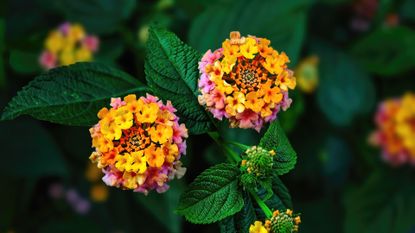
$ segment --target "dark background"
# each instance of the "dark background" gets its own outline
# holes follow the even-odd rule
[[[280,51],[286,51],[291,60],[289,67],[293,70],[304,57],[316,54],[319,58],[319,85],[313,94],[305,94],[298,88],[292,95],[294,105],[286,112],[279,113],[280,119],[298,156],[296,168],[282,178],[292,194],[295,211],[301,213],[303,222],[300,226],[300,232],[330,233],[335,232],[373,232],[406,233],[415,232],[415,179],[414,168],[410,166],[392,167],[381,160],[379,150],[368,145],[368,137],[375,127],[373,120],[378,103],[384,99],[401,96],[408,91],[415,91],[415,0],[361,0],[357,1],[339,0],[322,0],[318,1],[298,0],[287,1],[281,0],[209,0],[162,0],[158,1],[130,0],[15,0],[1,2],[0,35],[0,108],[4,107],[17,91],[42,72],[37,60],[47,33],[65,21],[82,23],[89,33],[99,36],[102,45],[94,60],[118,67],[145,82],[143,67],[145,53],[146,29],[154,22],[176,33],[181,39],[203,53],[208,49],[217,49],[232,30],[239,30],[244,35],[250,34],[270,39],[273,47]],[[12,121],[0,122],[0,182],[0,232],[219,232],[217,225],[191,225],[174,213],[178,198],[187,184],[206,168],[225,159],[211,139],[204,135],[190,137],[188,152],[184,159],[188,172],[182,180],[171,182],[171,190],[161,195],[153,193],[146,197],[140,194],[107,187],[108,196],[104,202],[95,201],[90,189],[102,181],[89,181],[85,174],[90,163],[88,157],[92,150],[88,128],[63,126],[35,120],[28,117],[21,117]],[[255,131],[223,128],[224,136],[254,146],[260,137]],[[54,197],[51,193],[60,191],[62,197]]]

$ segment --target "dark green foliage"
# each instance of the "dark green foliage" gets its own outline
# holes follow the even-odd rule
[[[288,172],[293,169],[296,163],[297,158],[296,153],[293,149],[286,136],[278,121],[277,120],[271,123],[267,131],[264,135],[260,142],[259,146],[260,146],[268,150],[273,150],[277,153],[274,156],[274,161],[273,168],[277,175],[282,175]]]
[[[391,172],[379,171],[372,174],[363,185],[352,190],[346,195],[344,204],[346,209],[345,228],[346,233],[358,232],[373,233],[407,233],[415,224],[413,216],[415,216],[415,197],[414,176],[413,172]]]
[[[230,1],[226,3],[219,3],[211,6],[195,19],[191,27],[189,35],[189,43],[204,53],[209,49],[215,49],[220,47],[223,40],[229,37],[229,31],[240,31],[242,35],[253,35],[270,39],[272,42],[271,46],[279,51],[284,51],[289,55],[290,59],[293,63],[297,62],[305,31],[305,17],[309,3],[308,0],[297,0],[293,1],[275,0],[244,0],[240,1]]]
[[[135,93],[145,88],[145,86],[126,73],[110,67],[96,63],[76,63],[78,64],[53,69],[38,76],[20,91],[10,102],[2,114],[2,120],[9,120],[24,114],[28,114],[35,118],[61,124],[72,125],[79,125],[88,126],[96,123],[98,119],[96,115],[99,109],[108,105],[111,97],[122,97],[130,93]]]
[[[413,43],[415,40],[415,32],[413,29],[403,26],[387,28],[380,28],[365,37],[352,46],[351,52],[356,60],[358,61],[369,71],[382,76],[393,76],[411,69],[415,68],[415,44]]]
[[[212,126],[211,120],[201,105],[199,105],[197,98],[198,93],[197,82],[199,77],[198,66],[198,62],[201,57],[199,53],[189,46],[180,41],[178,37],[172,33],[164,29],[152,27],[149,32],[150,33],[147,48],[147,56],[145,64],[145,71],[148,84],[152,89],[155,94],[163,99],[171,100],[177,110],[182,122],[186,122],[186,126],[191,133],[198,134],[204,133],[210,130]]]
[[[350,125],[353,120],[358,116],[369,112],[373,108],[375,95],[372,81],[366,72],[360,67],[348,56],[342,52],[332,47],[318,43],[315,45],[315,49],[320,58],[320,83],[317,92],[317,101],[321,110],[332,124],[339,126],[345,126]]]
[[[228,164],[218,164],[204,171],[192,182],[187,190],[181,196],[177,210],[179,214],[184,215],[187,220],[193,223],[204,224],[216,222],[234,214],[239,211],[245,205],[241,194],[238,189],[238,180],[240,172],[236,165]]]

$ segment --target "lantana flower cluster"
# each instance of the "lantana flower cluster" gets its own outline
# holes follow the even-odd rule
[[[215,118],[221,120],[225,117],[229,120],[231,127],[248,128],[254,128],[259,132],[264,123],[273,121],[277,116],[278,111],[281,109],[286,110],[290,105],[292,101],[288,95],[289,89],[294,89],[296,85],[296,81],[292,71],[287,68],[287,64],[289,60],[288,56],[283,52],[279,53],[270,46],[270,41],[264,38],[258,38],[254,36],[242,37],[239,32],[231,32],[230,39],[226,39],[222,44],[222,47],[214,51],[208,50],[204,55],[199,64],[199,68],[201,75],[198,85],[201,93],[198,98],[200,104],[205,106],[212,113]]]
[[[98,112],[99,122],[90,129],[92,145],[97,150],[91,154],[90,158],[104,173],[103,181],[108,185],[128,189],[147,194],[151,190],[155,190],[160,193],[166,191],[169,187],[166,183],[175,177],[181,178],[186,171],[179,160],[182,154],[186,154],[186,140],[188,133],[184,124],[179,124],[179,119],[175,114],[176,110],[168,100],[166,105],[156,97],[148,95],[137,99],[135,95],[129,95],[123,98],[112,98],[110,109],[103,108]]]
[[[88,35],[80,24],[73,24],[66,22],[59,26],[58,29],[51,31],[45,41],[45,47],[39,58],[40,65],[45,69],[50,69],[59,66],[72,64],[77,62],[90,61],[93,59],[93,54],[99,49],[99,39],[93,35]]]
[[[383,159],[389,162],[393,165],[400,165],[406,163],[410,163],[415,165],[415,94],[411,93],[407,93],[401,98],[387,100],[381,103],[376,114],[375,119],[377,129],[371,136],[371,142],[376,145],[382,148],[382,155]]]
[[[256,221],[251,225],[249,229],[249,233],[289,233],[298,232],[299,226],[301,220],[300,216],[293,214],[293,210],[288,209],[284,212],[280,212],[279,210],[274,211],[271,219],[267,219],[264,223],[260,221]]]

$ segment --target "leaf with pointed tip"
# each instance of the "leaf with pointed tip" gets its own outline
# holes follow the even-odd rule
[[[147,53],[145,65],[145,71],[148,84],[152,89],[156,95],[165,100],[171,100],[179,115],[191,133],[198,134],[204,133],[210,130],[212,126],[211,120],[208,114],[198,102],[197,98],[198,92],[197,81],[199,77],[198,66],[198,62],[201,57],[199,53],[189,46],[185,44],[174,34],[164,29],[153,27],[149,31],[149,37],[147,47]]]
[[[113,68],[97,63],[78,63],[73,65],[56,68],[49,71],[38,76],[20,91],[9,103],[2,115],[1,120],[9,120],[25,114],[30,115],[37,119],[68,125],[85,126],[89,126],[96,123],[97,119],[96,115],[99,109],[107,105],[111,97],[119,97],[142,90],[146,87],[128,74]]]
[[[277,120],[272,122],[260,142],[259,146],[260,146],[268,150],[273,150],[277,153],[274,157],[274,169],[277,175],[282,175],[288,172],[293,169],[296,163],[297,158],[296,153],[293,149],[286,136],[284,131]]]
[[[207,224],[219,221],[240,211],[244,205],[244,202],[241,193],[238,189],[238,178],[241,172],[235,164],[222,163],[209,168],[200,174],[190,185],[187,191],[186,191],[181,195],[177,211],[179,214],[184,215],[187,220],[193,223],[200,224]]]

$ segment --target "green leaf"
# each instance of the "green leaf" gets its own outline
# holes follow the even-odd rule
[[[274,193],[274,195],[278,197],[285,208],[286,209],[288,208],[293,209],[293,206],[290,194],[288,189],[277,175],[274,175],[272,178],[272,189]]]
[[[257,220],[258,220],[256,215],[254,206],[251,198],[248,192],[244,192],[243,194],[244,206],[241,211],[234,215],[234,219],[237,231],[238,232],[249,232],[249,228],[251,224],[252,224]]]
[[[277,175],[282,175],[288,172],[293,169],[296,163],[297,158],[296,153],[293,149],[286,136],[284,131],[277,120],[272,122],[260,142],[259,146],[260,146],[268,150],[273,150],[277,153],[274,157],[274,168]]]
[[[70,66],[60,67],[49,71],[38,76],[20,91],[9,103],[2,115],[1,120],[9,120],[24,114],[28,114],[35,118],[52,122],[69,125],[88,126],[94,124],[98,120],[96,116],[99,109],[107,105],[111,97],[115,97],[124,96],[144,88],[144,85],[139,82],[129,75],[121,71],[96,63],[78,63]]]
[[[415,44],[413,43],[415,40],[415,31],[405,26],[397,26],[399,27],[384,28],[382,27],[367,36],[359,41],[351,48],[351,52],[354,57],[358,61],[369,71],[382,76],[392,76],[409,70],[415,68]]]
[[[407,233],[414,226],[415,206],[415,196],[414,175],[412,171],[412,173],[401,170],[397,170],[392,172],[374,172],[362,186],[357,187],[346,195],[345,200],[346,215],[344,224],[346,233],[358,232],[373,233]]]
[[[0,140],[2,143],[2,154],[8,158],[0,164],[0,174],[12,177],[35,178],[46,176],[67,176],[68,174],[67,168],[62,154],[51,136],[37,122],[33,121],[21,120],[22,121],[2,122],[0,124]]]
[[[102,34],[115,32],[118,28],[122,21],[128,18],[136,7],[136,0],[106,0],[104,1],[98,0],[78,1],[66,0],[56,0],[51,2],[47,1],[48,4],[55,8],[55,11],[60,12],[64,15],[67,20],[80,23],[86,27],[90,33],[95,33]]]
[[[295,64],[298,58],[304,38],[308,0],[296,0],[292,1],[276,0],[245,0],[239,1],[235,0],[224,3],[219,3],[213,5],[195,19],[191,26],[189,34],[189,43],[200,51],[205,51],[218,48],[225,39],[229,37],[229,33],[236,30],[240,31],[242,35],[253,35],[270,39],[272,43],[271,46],[279,51],[285,51],[290,58],[291,61]]]
[[[9,62],[11,67],[17,72],[23,74],[33,74],[41,72],[41,68],[38,61],[40,54],[41,53],[36,53],[24,51],[16,50],[11,50],[10,55]]]
[[[166,100],[171,100],[174,106],[178,110],[178,114],[186,125],[190,132],[194,134],[200,134],[208,131],[212,128],[212,123],[209,116],[202,106],[198,102],[197,98],[198,94],[197,81],[199,77],[198,66],[198,62],[201,57],[199,53],[179,40],[176,35],[164,29],[153,27],[149,31],[149,37],[147,47],[147,55],[145,65],[145,71],[148,84],[152,89],[156,95]]]
[[[278,118],[285,132],[289,133],[290,132],[294,129],[297,123],[297,122],[304,111],[305,106],[304,99],[303,95],[297,90],[295,91],[290,92],[290,97],[293,101],[292,104],[289,109],[282,114],[279,115]]]
[[[177,233],[181,232],[181,217],[175,214],[174,210],[177,205],[179,200],[179,196],[184,190],[184,184],[176,180],[169,183],[170,188],[167,192],[162,194],[152,193],[148,196],[140,195],[135,195],[137,202],[146,208],[165,228],[170,233]]]
[[[234,164],[229,164],[223,163],[210,168],[201,173],[190,185],[187,191],[183,193],[180,199],[177,211],[179,214],[184,215],[187,220],[193,223],[200,224],[206,224],[216,222],[234,214],[241,210],[244,205],[244,202],[241,194],[238,188],[238,177],[240,174],[239,168]]]
[[[231,216],[219,221],[219,223],[220,233],[237,233],[237,232],[234,221],[234,218],[235,217]]]
[[[348,126],[357,115],[365,114],[370,112],[374,106],[375,94],[373,82],[364,70],[359,67],[351,58],[340,51],[334,48],[321,43],[316,43],[315,48],[316,52],[320,58],[320,83],[317,92],[317,101],[320,108],[331,123],[337,126]]]
[[[401,6],[400,9],[400,13],[399,15],[403,18],[405,18],[413,21],[414,23],[415,21],[415,14],[412,13],[415,11],[415,1],[411,0],[405,0]]]

